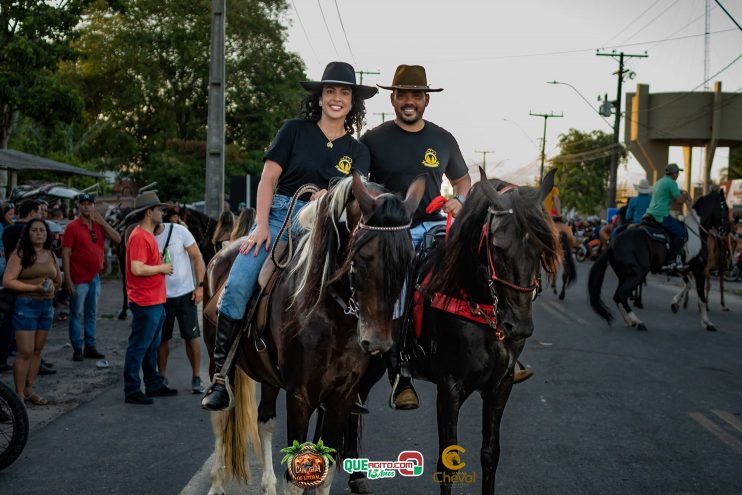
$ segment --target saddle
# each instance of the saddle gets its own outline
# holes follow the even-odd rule
[[[644,231],[650,240],[657,242],[663,243],[667,249],[669,249],[670,237],[664,227],[650,215],[646,215],[642,218],[642,222],[638,228]]]

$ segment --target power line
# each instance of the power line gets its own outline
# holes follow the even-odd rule
[[[544,120],[543,136],[542,140],[541,155],[541,162],[539,182],[543,182],[544,171],[545,149],[546,135],[546,131],[548,118],[559,118],[563,117],[563,112],[557,115],[552,112],[548,114],[542,113],[533,113],[529,110],[529,115],[532,116],[542,117]]]
[[[675,0],[667,7],[643,26],[637,31],[628,38],[624,40],[624,44],[630,40],[645,29],[674,6],[678,3],[679,0]]]
[[[662,0],[656,0],[640,14],[633,19],[620,31],[603,44],[606,45],[610,42],[617,38],[622,34],[630,27],[632,26],[642,17],[650,10]]]
[[[307,42],[316,60],[319,62],[319,58],[310,40],[298,10],[295,5],[294,0],[291,0],[292,6],[296,14],[298,20]]]
[[[337,1],[338,0],[334,0],[334,1],[338,16],[348,49],[352,58],[354,65],[358,65],[356,61],[348,39],[341,14],[339,8]]]
[[[732,21],[739,29],[741,31],[742,31],[742,27],[720,2],[719,0],[714,0],[717,4]]]
[[[327,33],[332,45],[335,52],[337,58],[340,58],[340,56],[331,33],[329,26],[322,7],[321,2],[320,0],[316,0],[319,7],[324,24],[326,28]]]

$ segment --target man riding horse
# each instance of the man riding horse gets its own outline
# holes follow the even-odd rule
[[[670,214],[670,208],[674,205],[680,206],[685,203],[689,203],[689,194],[685,191],[680,191],[676,182],[681,170],[676,163],[669,163],[665,169],[665,176],[656,183],[650,204],[645,214],[649,215],[664,228],[671,236],[670,248],[666,264],[662,269],[668,271],[679,271],[687,268],[684,264],[681,252],[688,236],[686,231],[682,224]]]

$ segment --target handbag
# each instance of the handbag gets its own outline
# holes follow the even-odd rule
[[[6,288],[0,287],[0,314],[12,314],[14,307],[15,300],[16,296],[15,292],[11,290]]]

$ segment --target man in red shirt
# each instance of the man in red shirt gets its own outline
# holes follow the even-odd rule
[[[70,296],[70,307],[68,333],[73,352],[73,361],[83,361],[83,357],[102,360],[105,356],[97,350],[95,336],[97,305],[100,294],[100,274],[103,270],[104,258],[104,241],[106,236],[116,244],[121,242],[119,234],[109,225],[95,208],[95,197],[88,193],[82,193],[76,198],[80,215],[66,226],[62,240],[62,252],[65,289]],[[84,351],[81,330],[80,316],[82,312],[84,321]]]
[[[126,245],[126,283],[129,306],[133,315],[124,366],[124,382],[125,402],[136,404],[153,404],[151,397],[171,396],[177,394],[177,390],[168,388],[164,383],[157,369],[157,350],[160,344],[162,328],[165,316],[164,305],[166,298],[165,276],[173,273],[172,264],[164,264],[155,238],[153,233],[158,224],[162,222],[162,205],[154,191],[148,191],[135,198],[134,209],[131,214],[138,223],[130,235]],[[146,394],[141,392],[139,375],[140,367],[143,373]]]

